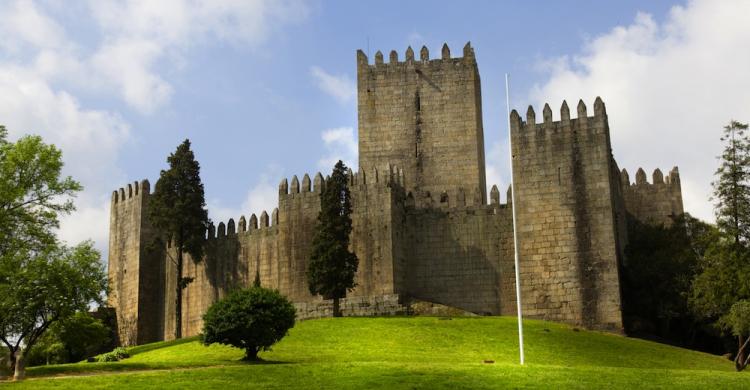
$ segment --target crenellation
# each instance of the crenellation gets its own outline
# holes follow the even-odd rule
[[[317,193],[321,193],[323,191],[324,181],[322,174],[319,172],[314,176],[314,181],[313,192]]]
[[[222,238],[226,237],[226,226],[223,221],[218,224],[217,234],[217,238]]]
[[[391,50],[389,58],[389,62],[393,65],[398,63],[398,54],[395,50]]]
[[[639,167],[636,173],[636,185],[645,185],[649,184],[647,180],[646,174],[644,170],[643,169]]]
[[[272,226],[277,226],[279,223],[279,210],[278,208],[274,208],[273,212],[272,210],[271,222]]]
[[[552,122],[552,112],[550,107],[549,104],[545,103],[543,110],[543,123],[546,124],[551,124]]]
[[[527,110],[526,117],[526,122],[527,126],[531,126],[532,127],[536,125],[535,116],[535,112],[533,106],[529,105]]]
[[[292,180],[291,178],[290,193],[293,194],[297,194],[301,191],[300,190],[299,182],[296,175],[293,175]]]
[[[301,185],[301,192],[303,193],[307,193],[311,191],[311,181],[309,175],[305,172]]]
[[[660,169],[656,168],[653,173],[652,176],[652,180],[654,185],[660,185],[665,184],[664,178],[663,174]]]
[[[577,118],[580,122],[580,120],[584,120],[588,117],[587,112],[587,108],[585,104],[581,98],[577,106]]]
[[[244,216],[241,216],[238,223],[238,231],[239,233],[243,233],[247,231],[247,224],[246,220]]]
[[[422,62],[426,62],[429,61],[429,51],[426,46],[422,46],[421,50],[420,51],[420,59]]]
[[[500,194],[497,185],[493,185],[491,189],[490,194],[491,204],[494,205],[498,205],[500,202]]]
[[[279,195],[287,195],[288,193],[288,182],[286,178],[283,178],[280,183],[279,186]]]
[[[248,230],[257,230],[258,228],[258,219],[256,215],[257,214],[252,213],[250,218]]]
[[[410,45],[409,47],[408,45],[406,52],[405,51],[405,56],[406,62],[413,62],[414,60],[414,52]]]
[[[564,127],[565,127],[569,126],[570,120],[570,111],[567,102],[563,100],[560,111],[561,115],[561,122],[563,126]]]
[[[630,181],[629,174],[625,168],[623,168],[621,172],[621,183],[623,186],[626,185],[630,185]]]
[[[451,59],[450,50],[447,44],[448,43],[444,43],[441,50],[442,58],[444,60],[449,60]]]
[[[260,227],[261,229],[270,227],[269,226],[269,217],[266,211],[265,210],[261,213],[260,222]]]
[[[235,227],[235,223],[233,219],[231,218],[230,218],[227,223],[227,236],[234,236],[236,233]]]

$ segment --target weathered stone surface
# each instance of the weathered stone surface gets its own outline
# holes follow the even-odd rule
[[[422,48],[418,62],[410,50],[402,63],[394,52],[385,64],[379,51],[372,66],[362,51],[357,52],[359,119],[359,172],[352,174],[350,182],[353,209],[351,247],[359,259],[356,286],[340,304],[345,316],[462,313],[515,315],[516,308],[511,193],[509,188],[504,204],[495,185],[487,205],[479,75],[473,49],[468,43],[463,49],[464,58],[452,58],[446,45],[439,60],[430,60],[427,48]],[[647,223],[667,223],[683,209],[678,169],[665,176],[655,171],[652,185],[640,170],[633,185],[625,171],[620,172],[611,152],[608,121],[603,101],[595,100],[592,118],[581,100],[577,106],[578,117],[571,120],[568,105],[563,101],[560,122],[553,121],[550,106],[544,105],[540,122],[530,106],[524,123],[514,110],[511,120],[523,311],[529,317],[561,321],[586,327],[618,331],[622,328],[618,269],[627,241],[626,220],[630,216]],[[187,257],[182,273],[195,279],[183,292],[183,336],[199,334],[207,307],[235,288],[249,286],[258,274],[263,286],[277,289],[294,302],[300,319],[331,315],[332,304],[310,294],[305,280],[324,177],[319,173],[280,181],[278,209],[237,219],[208,228],[205,257],[196,262]],[[149,185],[144,181],[113,193],[110,223],[109,275],[112,281],[109,304],[116,309],[120,344],[135,344],[174,337],[175,282],[174,248],[158,251],[148,217]]]

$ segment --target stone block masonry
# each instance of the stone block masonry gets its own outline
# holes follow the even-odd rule
[[[372,65],[362,51],[357,52],[359,128],[359,172],[351,172],[352,219],[351,248],[360,258],[355,287],[342,302],[343,315],[397,315],[425,313],[472,313],[482,315],[514,315],[516,310],[511,206],[500,202],[500,191],[493,185],[487,203],[480,79],[474,49],[467,43],[460,58],[453,58],[446,44],[439,59],[432,59],[424,46],[416,59],[412,48],[407,49],[404,62],[392,51],[386,64],[378,51]],[[583,102],[578,102],[574,119],[563,101],[559,121],[552,121],[552,110],[545,104],[539,123],[532,107],[527,110],[525,122],[515,110],[511,116],[523,307],[527,316],[617,332],[622,330],[618,268],[627,244],[626,222],[630,217],[646,223],[666,223],[683,212],[679,175],[675,167],[665,178],[658,169],[650,185],[640,169],[634,185],[614,161],[609,135],[609,124],[604,103],[597,97],[590,117]],[[278,209],[213,225],[207,231],[205,257],[196,262],[187,257],[183,274],[195,279],[183,293],[183,336],[199,334],[203,315],[210,305],[233,289],[250,286],[257,273],[263,286],[277,289],[293,301],[300,319],[331,315],[331,303],[308,293],[306,274],[324,181],[322,173],[281,180]],[[111,290],[108,302],[117,312],[119,343],[129,345],[168,339],[174,335],[175,249],[152,245],[159,234],[148,222],[149,183],[145,180],[113,192],[110,225],[109,273]]]

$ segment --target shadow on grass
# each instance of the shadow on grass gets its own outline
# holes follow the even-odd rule
[[[261,358],[257,358],[259,359],[252,360],[248,360],[242,359],[238,360],[239,364],[242,365],[282,365],[293,364],[296,362],[281,361],[269,360],[265,360]]]

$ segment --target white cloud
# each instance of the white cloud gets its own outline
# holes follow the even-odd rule
[[[126,102],[141,112],[148,113],[165,104],[171,96],[172,86],[160,76],[155,68],[159,61],[170,57],[178,63],[190,47],[213,40],[256,49],[283,25],[304,19],[309,11],[305,3],[295,0],[257,0],[253,1],[231,0],[173,0],[153,1],[133,0],[124,2],[92,0],[90,4],[93,16],[101,28],[104,43],[92,58],[92,68],[99,73],[119,91]]]
[[[564,98],[573,108],[581,96],[587,102],[590,110],[595,96],[600,95],[607,105],[614,154],[621,168],[627,168],[632,176],[639,165],[649,172],[658,167],[665,171],[677,164],[680,168],[686,212],[713,221],[712,208],[708,200],[712,176],[716,166],[715,158],[721,151],[719,137],[722,127],[732,118],[744,121],[750,120],[750,71],[750,51],[742,49],[750,42],[750,28],[745,19],[750,13],[750,2],[742,1],[691,1],[686,7],[673,7],[664,23],[656,23],[650,15],[638,14],[632,24],[618,27],[586,43],[580,55],[546,61],[550,74],[548,80],[531,91],[530,99],[539,108],[545,100],[558,107]]]
[[[506,197],[506,192],[510,183],[510,179],[505,172],[509,172],[507,162],[508,153],[507,142],[494,142],[490,148],[490,152],[487,156],[486,161],[486,173],[487,199],[490,199],[490,192],[493,185],[497,186],[500,193],[500,199],[502,203]]]
[[[83,109],[73,96],[66,92],[54,90],[48,83],[33,72],[6,64],[0,64],[0,117],[13,139],[28,133],[41,135],[45,142],[54,144],[62,150],[65,164],[63,174],[72,176],[84,185],[85,190],[75,202],[79,211],[62,219],[60,237],[72,243],[91,238],[96,240],[98,248],[106,254],[109,208],[109,193],[122,179],[122,171],[116,166],[120,145],[129,138],[129,126],[120,116],[106,111]]]
[[[349,167],[356,171],[358,163],[358,143],[352,127],[341,127],[324,130],[321,135],[326,151],[326,155],[318,161],[318,167],[323,172],[327,172],[331,171],[336,163],[341,160]]]
[[[270,217],[274,208],[278,208],[278,183],[281,181],[283,173],[281,167],[274,165],[269,165],[261,176],[259,181],[251,188],[248,191],[239,210],[229,207],[223,206],[219,200],[213,200],[208,203],[209,216],[216,226],[221,222],[226,222],[232,217],[236,224],[240,216],[244,215],[249,222],[250,214],[255,214],[259,219],[262,212],[266,211]]]
[[[123,39],[102,47],[91,59],[91,64],[96,70],[119,90],[124,100],[130,105],[143,113],[151,113],[157,108],[164,105],[171,98],[173,88],[152,69],[153,65],[162,54],[163,47],[151,41],[140,39]]]
[[[115,111],[83,107],[75,92],[94,92],[93,96],[118,97],[141,112],[148,113],[168,103],[174,89],[162,75],[164,68],[177,67],[185,63],[185,54],[195,45],[217,41],[256,50],[283,26],[307,17],[307,4],[294,0],[220,1],[91,1],[87,12],[77,15],[83,24],[92,19],[97,22],[85,45],[74,40],[47,7],[29,0],[0,2],[0,12],[4,21],[0,26],[0,123],[8,127],[12,139],[28,133],[41,135],[47,143],[53,143],[63,150],[64,172],[82,183],[85,188],[76,200],[77,211],[61,220],[60,238],[71,243],[93,238],[106,259],[108,242],[110,193],[112,189],[121,186],[127,179],[117,164],[121,149],[130,138],[130,125]],[[246,206],[272,208],[268,199],[270,185],[263,182],[248,193]]]
[[[352,100],[356,95],[356,84],[347,74],[335,75],[331,75],[319,67],[313,66],[311,69],[311,74],[315,80],[316,85],[324,92],[330,95],[343,104]]]

